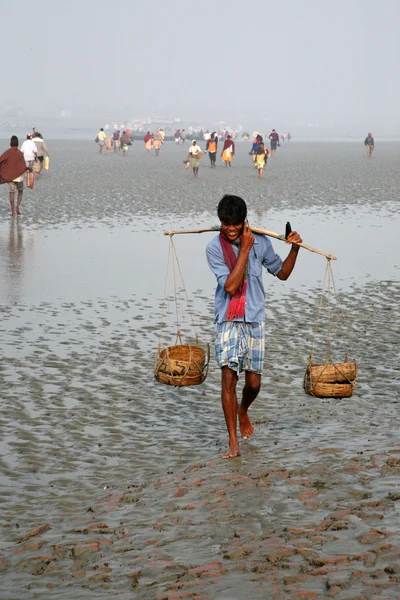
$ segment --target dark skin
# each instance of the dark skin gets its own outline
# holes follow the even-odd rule
[[[15,214],[21,214],[19,209],[22,199],[23,194],[23,190],[18,190],[17,199],[17,205],[15,209],[15,192],[11,192],[9,193],[10,199],[11,212],[11,216],[15,216]],[[26,171],[32,172],[32,168],[27,168]]]
[[[243,388],[241,403],[238,404],[236,388],[238,378],[236,372],[228,367],[221,368],[222,376],[222,390],[221,397],[224,414],[229,437],[229,449],[221,458],[233,458],[240,455],[239,443],[237,436],[237,423],[239,419],[239,430],[243,439],[247,439],[253,435],[254,428],[248,416],[248,410],[260,391],[261,381],[261,374],[245,371],[245,384]],[[221,229],[232,243],[240,237],[240,248],[237,261],[233,269],[227,278],[224,287],[225,291],[232,296],[243,282],[248,257],[254,242],[254,236],[247,222],[239,224],[221,223]],[[294,268],[300,247],[297,245],[303,241],[297,232],[291,232],[286,241],[291,247],[288,256],[283,262],[281,270],[276,276],[281,280],[287,280]]]

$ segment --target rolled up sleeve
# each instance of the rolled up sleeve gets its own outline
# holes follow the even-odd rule
[[[208,246],[206,250],[206,256],[208,265],[210,269],[214,274],[220,287],[223,289],[227,278],[229,274],[229,269],[226,264],[223,257],[222,250],[218,250],[217,246]]]
[[[264,237],[264,250],[262,263],[264,267],[268,270],[268,272],[275,276],[281,271],[283,262],[281,258],[275,251],[270,240],[266,237]]]

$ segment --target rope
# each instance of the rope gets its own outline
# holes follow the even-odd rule
[[[319,321],[322,307],[322,304],[324,296],[324,292],[326,284],[327,277],[330,270],[330,260],[331,259],[327,258],[327,263],[324,278],[322,289],[319,302],[316,320],[314,329],[314,333],[311,350],[310,357],[311,358],[313,354],[316,337],[317,334]]]
[[[336,309],[339,315],[339,319],[343,324],[346,338],[345,339],[345,346],[348,347],[350,343],[350,335],[348,326],[345,318],[345,314],[342,305],[340,301],[340,295],[337,293],[333,274],[333,270],[331,273],[332,285],[336,301]],[[347,352],[346,355],[347,357]]]
[[[209,346],[207,343],[207,360],[204,365],[198,364],[195,354],[199,350],[190,344],[183,344],[181,329],[187,313],[190,315],[190,320],[197,346],[198,346],[198,336],[195,325],[193,312],[184,281],[182,270],[171,234],[170,240],[164,289],[164,298],[162,306],[158,346],[155,364],[155,371],[156,377],[167,377],[168,383],[178,386],[183,385],[187,377],[192,380],[197,374],[203,382],[207,375],[209,362]],[[170,358],[170,346],[165,347],[162,351],[161,339],[165,329],[168,325],[166,313],[171,314],[170,307],[169,280],[171,270],[172,272],[174,296],[172,300],[175,308],[175,316],[176,336],[174,348],[180,348],[179,352],[185,352],[185,347],[188,352],[188,358],[182,358],[181,365],[185,365],[179,375],[173,370],[178,364],[179,359],[174,349],[174,358]],[[180,299],[183,291],[184,299]],[[158,373],[160,368],[163,373]],[[183,305],[186,300],[186,307]]]
[[[193,313],[191,308],[191,304],[189,299],[184,281],[182,271],[173,241],[172,236],[170,236],[171,244],[173,248],[175,261],[178,268],[182,284],[183,291],[186,299],[186,303],[189,313],[192,327],[194,332],[194,336],[196,339],[198,338],[196,328],[194,322],[194,318]],[[175,295],[177,295],[177,291],[175,286]],[[184,316],[183,310],[182,312],[183,316]]]
[[[346,397],[350,394],[346,391],[342,390],[341,386],[350,384],[353,391],[354,389],[358,371],[356,359],[354,360],[355,368],[354,376],[350,379],[347,374],[341,367],[341,364],[333,363],[331,359],[332,343],[332,328],[331,299],[332,301],[331,288],[332,288],[336,303],[334,316],[336,321],[341,323],[345,330],[345,347],[348,348],[349,338],[349,330],[345,320],[343,308],[336,287],[330,258],[327,258],[327,262],[322,289],[318,305],[317,315],[315,324],[311,350],[305,375],[303,381],[303,386],[306,392],[312,395],[315,395],[313,391],[314,385],[318,384],[320,388],[332,386],[331,392],[326,394],[331,397],[341,397],[342,392]],[[311,372],[313,365],[312,359],[320,320],[323,302],[325,296],[327,299],[327,346],[325,362],[316,379],[312,379]],[[325,370],[334,367],[334,373],[328,377],[334,376],[337,382],[337,373],[341,376],[338,383],[328,383],[323,380]],[[348,364],[348,352],[346,351],[344,362]],[[314,368],[319,370],[319,364]],[[321,391],[317,396],[322,396]]]

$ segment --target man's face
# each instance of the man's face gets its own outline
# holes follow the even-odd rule
[[[220,229],[221,228],[228,240],[233,242],[241,236],[243,229],[244,223],[237,224],[229,223],[224,223],[221,221]]]

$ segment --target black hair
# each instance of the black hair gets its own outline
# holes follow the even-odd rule
[[[18,147],[19,143],[18,137],[14,135],[12,135],[10,141],[10,147]]]
[[[238,225],[244,223],[247,215],[247,207],[245,201],[241,198],[237,196],[233,195],[225,195],[221,200],[218,205],[217,213],[219,218],[221,222],[225,224],[229,224]]]

